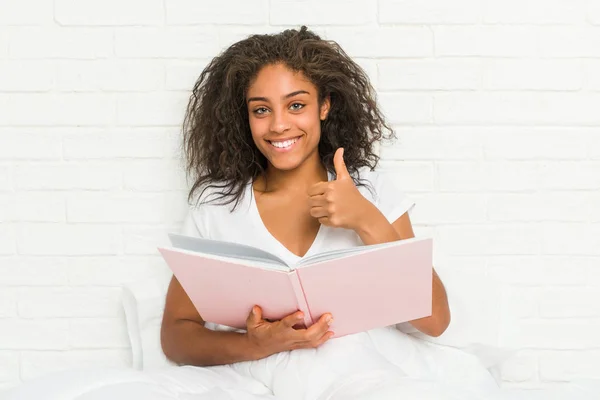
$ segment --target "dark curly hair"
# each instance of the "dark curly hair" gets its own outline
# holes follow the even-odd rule
[[[293,71],[302,72],[316,87],[320,105],[329,94],[331,104],[327,119],[321,122],[321,137],[318,150],[323,164],[328,171],[334,172],[333,155],[339,147],[344,147],[344,161],[356,184],[362,184],[357,172],[360,167],[375,168],[379,160],[373,149],[374,142],[395,137],[394,132],[387,124],[377,105],[375,92],[364,70],[351,59],[336,42],[324,40],[303,25],[300,30],[289,29],[277,34],[253,35],[232,45],[212,60],[202,72],[194,86],[186,112],[183,129],[183,142],[188,178],[192,177],[194,182],[189,192],[188,201],[200,190],[199,199],[208,187],[216,188],[217,200],[223,200],[222,205],[234,202],[236,207],[248,182],[263,174],[267,166],[267,160],[254,144],[251,134],[246,99],[247,89],[263,66],[282,63]]]

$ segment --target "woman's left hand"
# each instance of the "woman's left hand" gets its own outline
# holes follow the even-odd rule
[[[364,197],[359,191],[355,185],[345,165],[343,158],[343,148],[338,148],[334,156],[334,164],[336,175],[336,180],[327,182],[320,182],[312,186],[308,191],[310,211],[311,216],[317,218],[321,224],[333,227],[338,227],[356,230],[361,224],[364,218],[369,212],[375,206]]]

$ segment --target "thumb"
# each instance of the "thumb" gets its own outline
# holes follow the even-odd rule
[[[339,147],[335,152],[333,161],[336,174],[336,180],[346,179],[351,178],[345,164],[343,157],[344,149]]]
[[[254,306],[251,311],[246,321],[247,328],[248,327],[255,326],[259,324],[261,322],[262,318],[262,311],[260,307],[258,306]]]

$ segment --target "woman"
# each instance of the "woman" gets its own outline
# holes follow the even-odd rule
[[[414,236],[408,213],[413,204],[391,180],[373,170],[379,160],[372,150],[375,142],[393,137],[376,104],[373,91],[363,71],[334,43],[324,41],[304,27],[274,35],[256,35],[235,44],[213,60],[200,76],[189,105],[185,127],[188,168],[195,180],[189,195],[194,201],[184,225],[184,233],[253,245],[274,253],[291,265],[303,257],[323,251],[408,238]],[[101,369],[68,371],[32,381],[7,398],[14,400],[38,398],[69,400],[134,399],[255,400],[262,399],[311,400],[390,399],[417,400],[524,399],[594,399],[599,396],[578,390],[560,395],[555,391],[534,397],[527,393],[510,393],[499,390],[493,378],[472,354],[422,341],[391,326],[331,339],[329,314],[307,329],[294,329],[301,317],[297,312],[278,321],[264,321],[258,304],[249,315],[246,330],[238,331],[204,322],[174,277],[168,290],[161,334],[163,350],[170,360],[186,366],[147,371]],[[434,337],[442,334],[449,324],[450,315],[444,287],[434,272],[433,289],[433,312],[431,317],[409,322],[408,326]]]
[[[373,90],[365,73],[336,43],[325,41],[302,26],[301,31],[287,30],[277,35],[255,35],[234,44],[210,62],[198,79],[186,115],[184,137],[188,171],[195,179],[188,198],[195,200],[184,225],[184,234],[237,242],[263,248],[292,263],[307,255],[338,248],[389,242],[414,236],[408,212],[414,205],[392,181],[374,170],[379,160],[373,149],[376,142],[393,138],[394,133],[387,125],[376,103]],[[278,321],[263,320],[259,304],[249,313],[246,331],[236,331],[204,322],[174,276],[168,290],[161,334],[163,351],[170,360],[182,365],[211,366],[256,361],[285,352],[321,348],[333,334],[328,328],[334,315],[327,314],[308,329],[294,329],[303,317],[299,311]],[[433,272],[433,311],[431,316],[409,322],[414,328],[430,336],[440,336],[450,323],[449,307],[442,281]],[[337,339],[327,345],[334,350]]]

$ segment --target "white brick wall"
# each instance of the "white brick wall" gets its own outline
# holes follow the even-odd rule
[[[244,1],[225,0],[209,5],[193,0],[0,0],[0,389],[57,369],[92,365],[125,366],[132,362],[120,306],[119,286],[165,269],[155,250],[167,232],[177,228],[185,212],[185,180],[178,161],[179,131],[189,91],[205,64],[224,47],[253,32],[273,32],[303,24],[340,43],[370,75],[385,113],[399,134],[399,142],[381,149],[383,167],[398,171],[399,180],[418,203],[413,217],[417,233],[435,235],[437,268],[442,276],[468,270],[465,288],[476,283],[477,276],[487,276],[500,285],[501,297],[472,299],[488,310],[501,309],[499,343],[523,349],[501,372],[507,386],[523,387],[554,386],[575,378],[600,377],[600,100],[600,0],[460,0]]]

